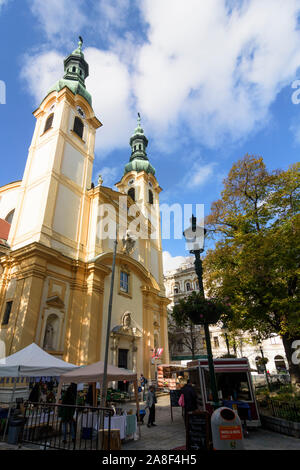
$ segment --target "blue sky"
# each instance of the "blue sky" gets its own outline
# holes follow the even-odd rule
[[[79,33],[84,39],[84,54],[90,66],[90,76],[85,83],[93,98],[93,108],[104,126],[98,132],[95,151],[94,180],[102,173],[105,185],[111,186],[119,180],[130,155],[129,139],[136,125],[137,112],[141,112],[143,128],[149,140],[148,154],[162,189],[161,200],[168,204],[179,203],[205,204],[205,213],[209,212],[211,202],[219,197],[223,180],[233,164],[246,153],[263,156],[268,169],[285,168],[299,159],[300,141],[300,105],[292,103],[293,81],[300,78],[300,31],[298,21],[300,10],[300,0],[211,0],[206,2],[175,0],[52,0],[47,3],[41,0],[0,0],[0,25],[1,53],[0,79],[6,83],[6,104],[0,104],[1,154],[0,185],[22,178],[35,121],[31,113],[38,106],[48,88],[63,75],[63,58],[76,48]],[[166,264],[171,268],[186,255],[183,240],[165,240]]]

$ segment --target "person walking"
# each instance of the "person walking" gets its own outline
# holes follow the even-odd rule
[[[156,426],[155,421],[155,405],[157,402],[156,396],[155,393],[155,389],[153,385],[151,385],[147,394],[146,403],[146,408],[149,408],[149,414],[147,427]]]
[[[188,380],[186,384],[182,389],[182,393],[184,397],[184,402],[185,418],[185,422],[186,424],[187,416],[188,412],[193,411],[197,409],[197,395],[195,389],[194,389],[190,380]]]
[[[72,442],[75,442],[75,427],[73,417],[75,411],[76,399],[76,393],[74,384],[71,384],[68,388],[64,395],[62,399],[62,405],[75,405],[73,406],[64,406],[60,407],[60,415],[62,424],[63,438],[63,443],[67,443],[67,426],[69,426],[72,438]]]
[[[145,398],[146,386],[148,382],[147,380],[141,372],[140,382],[142,390],[143,400],[144,402],[145,400]]]

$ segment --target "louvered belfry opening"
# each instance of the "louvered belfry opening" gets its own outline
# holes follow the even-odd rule
[[[51,128],[53,123],[54,113],[50,114],[46,121],[44,131],[45,132]]]
[[[74,125],[73,131],[82,139],[83,135],[83,131],[84,127],[83,123],[80,118],[76,117],[75,116]]]

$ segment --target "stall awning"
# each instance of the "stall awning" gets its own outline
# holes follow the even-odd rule
[[[7,357],[0,360],[0,377],[31,377],[54,376],[59,376],[66,372],[74,369],[78,369],[78,366],[68,363],[49,354],[34,343],[17,352]]]
[[[68,372],[60,376],[60,383],[79,383],[98,382],[102,383],[103,376],[104,370],[104,362],[100,361],[90,365],[84,366],[76,370]],[[116,367],[112,365],[108,365],[107,374],[107,381],[120,381],[124,380],[131,381],[137,381],[137,375],[135,372],[125,369]]]

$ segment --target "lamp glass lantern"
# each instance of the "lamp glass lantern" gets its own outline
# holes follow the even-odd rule
[[[207,232],[203,225],[197,225],[196,221],[196,217],[192,216],[191,221],[191,226],[184,231],[183,234],[185,238],[186,244],[186,250],[192,252],[198,251],[202,253],[204,250],[204,245],[206,232]]]

